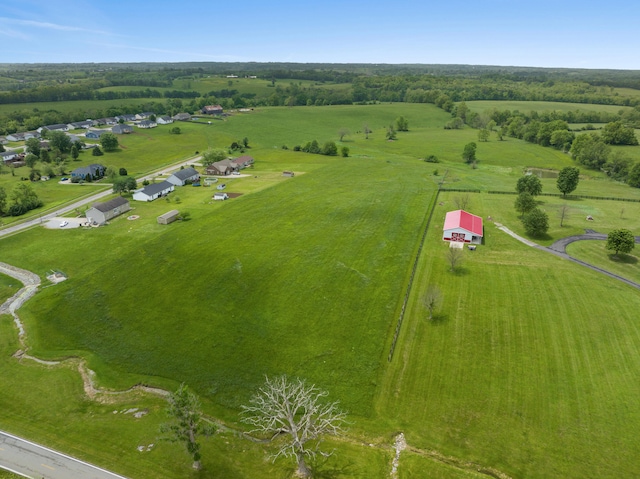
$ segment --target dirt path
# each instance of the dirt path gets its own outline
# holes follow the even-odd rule
[[[494,223],[498,228],[518,240],[527,245],[555,255],[576,263],[580,264],[591,269],[621,281],[640,290],[640,284],[601,268],[573,257],[566,253],[566,246],[574,242],[584,240],[606,240],[608,236],[596,232],[572,236],[561,239],[555,242],[549,247],[542,246],[518,235],[506,227],[498,223]],[[640,236],[635,236],[635,242],[640,244]]]

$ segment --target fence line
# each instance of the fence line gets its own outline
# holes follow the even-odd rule
[[[447,174],[448,169],[444,174],[442,180],[439,184],[431,205],[427,214],[428,214],[425,226],[415,258],[402,305],[388,357],[388,362],[391,362],[393,357],[396,345],[404,318],[406,307],[412,288],[413,282],[421,254],[426,238],[433,214],[438,201],[442,183]]]

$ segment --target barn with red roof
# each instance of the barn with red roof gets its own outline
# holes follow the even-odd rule
[[[450,211],[446,215],[443,230],[443,241],[480,244],[483,236],[483,221],[481,217],[474,215],[463,210]]]

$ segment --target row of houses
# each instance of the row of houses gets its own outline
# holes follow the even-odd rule
[[[189,183],[196,183],[200,178],[199,173],[193,167],[189,167],[177,171],[171,175],[165,180],[161,182],[148,185],[141,189],[134,191],[133,195],[133,199],[137,201],[152,201],[161,197],[165,196],[174,190],[176,186],[183,186]]]

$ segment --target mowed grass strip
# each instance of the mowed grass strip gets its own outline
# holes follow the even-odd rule
[[[438,209],[417,279],[411,302],[393,363],[379,390],[377,411],[382,417],[398,419],[390,424],[404,431],[410,444],[473,461],[501,470],[515,477],[630,477],[640,473],[640,465],[636,460],[640,451],[634,432],[640,418],[640,372],[635,360],[640,352],[640,326],[636,320],[640,299],[630,288],[589,270],[519,243],[489,223],[485,226],[485,243],[474,252],[465,250],[465,262],[456,275],[451,273],[445,258],[447,248],[440,239],[438,216],[442,219],[447,206]],[[440,286],[445,302],[436,320],[429,322],[420,298],[429,284]],[[476,201],[476,211],[486,217],[486,207]],[[612,456],[620,458],[612,469]]]

